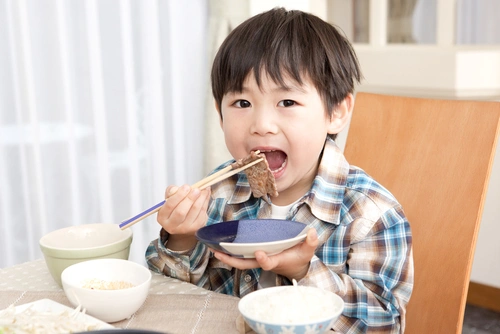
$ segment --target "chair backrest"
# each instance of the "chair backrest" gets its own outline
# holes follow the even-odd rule
[[[414,290],[407,309],[407,321],[405,333],[461,333],[472,262],[488,183],[499,131],[500,103],[494,102],[437,100],[358,93],[346,141],[345,154],[350,163],[362,168],[393,193],[402,205],[412,228],[415,275]]]

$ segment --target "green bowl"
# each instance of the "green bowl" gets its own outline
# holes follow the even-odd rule
[[[53,231],[42,237],[39,242],[47,267],[50,273],[59,286],[62,286],[61,279],[61,273],[69,266],[73,264],[89,260],[105,258],[112,258],[128,260],[133,236],[131,229],[121,230],[117,224],[109,224],[99,223],[97,224],[88,224],[68,227]]]

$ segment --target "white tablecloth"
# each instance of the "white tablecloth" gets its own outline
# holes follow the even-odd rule
[[[43,259],[32,261],[2,269],[0,269],[0,291],[9,291],[13,290],[24,291],[62,291],[61,287],[54,281],[47,268]],[[152,280],[149,294],[207,294],[209,291],[191,284],[156,273],[152,273]]]
[[[243,321],[237,307],[239,298],[212,292],[188,283],[159,274],[153,273],[149,295],[144,304],[131,318],[110,324],[117,328],[131,328],[146,330],[152,330],[171,334],[198,333],[216,334],[223,333],[243,333],[248,330]],[[16,306],[44,299],[50,299],[61,304],[72,307],[60,286],[54,281],[47,268],[44,260],[40,259],[11,267],[0,269],[0,310],[7,308],[11,305]]]

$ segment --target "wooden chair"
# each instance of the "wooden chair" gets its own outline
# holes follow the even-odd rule
[[[499,132],[500,102],[488,102],[434,100],[358,93],[345,147],[345,155],[350,163],[362,168],[392,192],[402,205],[412,227],[415,273],[415,281],[413,293],[407,309],[407,323],[405,333],[461,333],[472,262],[488,183]]]

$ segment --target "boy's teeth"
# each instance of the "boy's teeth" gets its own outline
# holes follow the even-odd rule
[[[284,168],[286,161],[286,159],[284,163],[283,161],[283,163],[278,169],[272,170],[271,171],[272,173],[276,173],[280,171]]]
[[[261,153],[265,154],[269,167],[272,171],[278,171],[282,169],[287,159],[287,155],[282,151],[278,150],[266,150]]]

